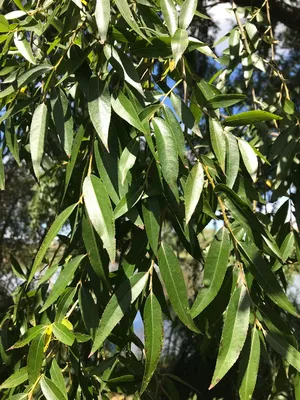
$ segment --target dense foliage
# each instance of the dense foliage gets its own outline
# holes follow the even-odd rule
[[[167,399],[188,398],[178,394],[178,384],[187,388],[189,398],[268,399],[272,394],[285,391],[287,398],[300,399],[300,354],[298,350],[298,311],[286,296],[287,280],[298,267],[300,258],[299,115],[287,77],[277,64],[269,1],[265,0],[258,6],[238,8],[233,1],[231,12],[237,23],[226,36],[228,47],[219,58],[209,45],[192,36],[196,26],[205,26],[209,18],[197,10],[197,0],[139,0],[135,2],[100,0],[27,1],[15,0],[3,4],[5,12],[0,18],[1,68],[0,116],[2,163],[0,167],[0,187],[5,191],[5,171],[12,162],[28,168],[44,194],[35,198],[35,207],[45,220],[35,228],[39,234],[56,211],[32,262],[23,264],[12,256],[11,262],[18,281],[13,300],[1,322],[1,388],[3,399],[108,399],[119,393],[137,399]],[[170,364],[168,354],[176,352],[176,346],[182,346],[183,359],[199,367],[198,382],[190,382],[166,367]],[[196,295],[187,290],[181,262],[192,264]],[[143,318],[145,338],[142,342],[133,328],[138,314]],[[203,240],[211,230],[213,222],[217,230],[209,240]],[[271,384],[265,379],[262,371],[271,371]],[[205,65],[206,79],[198,75],[201,65]],[[269,207],[279,198],[279,207]],[[256,396],[255,387],[264,388]],[[141,350],[133,353],[133,344]],[[28,238],[28,247],[35,240]]]

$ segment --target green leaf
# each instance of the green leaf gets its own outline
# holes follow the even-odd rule
[[[203,187],[204,181],[204,174],[202,164],[198,161],[193,167],[190,172],[187,179],[185,186],[184,192],[185,204],[185,222],[187,226],[191,218],[200,199]]]
[[[146,301],[144,311],[144,317],[145,351],[146,357],[144,374],[141,388],[140,392],[141,394],[145,391],[152,376],[156,369],[160,356],[162,348],[163,334],[163,322],[162,313],[161,309],[160,304],[153,293],[150,293]]]
[[[99,35],[102,43],[105,43],[107,37],[107,33],[110,19],[110,0],[96,0],[95,15],[96,22],[98,29]]]
[[[29,343],[36,337],[44,331],[46,330],[47,326],[45,325],[36,325],[36,326],[29,328],[24,334],[21,338],[21,339],[16,342],[11,348],[12,349],[20,348],[28,344]]]
[[[265,260],[259,253],[258,249],[256,247],[253,243],[246,244],[246,243],[239,242],[238,244],[242,252],[243,257],[246,261],[251,273],[262,288],[271,300],[280,307],[295,316],[299,316],[298,315],[293,305],[291,304],[286,295],[283,291],[276,277],[268,264]]]
[[[100,278],[107,288],[111,288],[108,279],[108,272],[105,268],[108,263],[108,257],[104,254],[103,247],[98,243],[93,226],[88,218],[84,216],[82,220],[82,235],[85,246],[88,253],[88,256],[92,267],[97,276]]]
[[[14,83],[10,85],[5,89],[0,92],[0,99],[10,95],[16,92],[16,90],[35,80],[37,78],[49,71],[53,68],[51,65],[45,64],[41,64],[28,70],[15,79]]]
[[[115,293],[111,298],[104,311],[98,328],[96,334],[94,343],[91,352],[91,354],[98,350],[106,338],[107,338],[114,328],[120,321],[130,306],[137,298],[143,290],[145,286],[148,279],[148,273],[142,273],[142,272],[134,275],[127,280],[117,289]]]
[[[120,92],[117,98],[111,97],[111,104],[113,109],[117,115],[118,115],[132,126],[134,127],[145,134],[147,134],[147,132],[142,124],[138,115],[137,112],[132,104],[125,95],[121,92]]]
[[[134,165],[138,154],[139,148],[139,140],[135,139],[129,142],[124,149],[120,157],[119,166],[119,171],[121,182],[122,186],[123,185],[126,179],[128,172]]]
[[[282,261],[285,263],[289,256],[290,257],[292,253],[294,248],[295,240],[294,234],[293,232],[289,232],[289,233],[285,238],[280,248],[280,251],[282,255]],[[273,271],[276,271],[281,268],[282,265],[279,260],[276,260],[272,268]]]
[[[159,201],[157,197],[149,197],[143,201],[142,210],[145,227],[146,232],[149,243],[155,255],[157,255],[160,227],[160,217],[161,213]]]
[[[242,113],[227,117],[223,122],[225,126],[241,126],[255,123],[260,122],[276,120],[280,120],[283,118],[279,116],[265,111],[258,110],[254,110],[252,111],[242,112]]]
[[[294,392],[295,400],[300,400],[300,373],[296,373],[294,377]]]
[[[20,167],[19,147],[17,134],[13,126],[12,125],[11,120],[7,119],[5,123],[5,137],[6,143],[12,155]]]
[[[163,110],[165,115],[165,118],[167,122],[170,127],[172,134],[173,132],[174,139],[176,143],[177,149],[177,151],[182,162],[185,166],[187,163],[185,151],[185,140],[183,132],[181,127],[177,119],[172,110],[168,107],[164,106]]]
[[[238,358],[244,345],[246,338],[249,324],[250,310],[250,299],[247,288],[242,284],[236,288],[230,300],[225,317],[221,340],[219,350],[217,361],[213,377],[209,389],[213,388],[224,376],[234,364]]]
[[[108,139],[111,116],[111,111],[110,96],[108,86],[108,82],[101,81],[97,76],[91,76],[89,83],[89,88],[88,109],[91,120],[96,131],[100,139],[106,148],[108,150]]]
[[[241,356],[240,369],[239,371],[241,383],[239,390],[240,400],[247,400],[252,399],[252,395],[255,387],[258,374],[259,365],[260,357],[260,343],[259,334],[258,330],[254,326],[251,336],[251,340],[247,340],[243,351]]]
[[[75,257],[65,265],[54,285],[40,312],[41,313],[53,304],[61,295],[72,279],[75,272],[82,260],[86,255],[79,255]]]
[[[226,177],[226,184],[231,190],[236,180],[238,174],[240,161],[240,155],[237,140],[231,133],[227,133],[225,134],[226,142],[226,163],[225,167]]]
[[[61,323],[65,316],[72,302],[77,290],[77,288],[70,287],[65,289],[65,290],[61,296],[57,304],[57,309],[55,317],[55,322]]]
[[[255,182],[256,178],[258,170],[258,161],[257,156],[251,145],[243,139],[239,139],[238,142],[239,147],[244,164],[252,179]]]
[[[141,187],[140,186],[137,190],[135,186],[128,191],[128,192],[120,201],[117,205],[114,211],[114,215],[115,219],[116,219],[120,217],[130,210],[141,198],[143,194],[145,188]]]
[[[263,331],[266,340],[274,350],[284,358],[286,359],[288,363],[294,367],[299,373],[300,371],[300,354],[298,350],[289,343],[281,336],[273,332]]]
[[[148,41],[148,37],[144,35],[140,29],[130,9],[129,5],[126,0],[115,0],[115,3],[118,8],[120,12],[120,13],[127,23],[137,34],[143,38]]]
[[[177,180],[179,171],[179,167],[177,149],[176,143],[173,135],[169,126],[166,121],[159,117],[155,117],[152,121],[157,143],[158,155],[159,161],[161,165],[162,171],[163,176],[168,185],[171,189],[177,200],[178,198],[178,193]]]
[[[230,251],[231,248],[230,243],[230,237],[227,228],[222,227],[215,237],[211,245],[204,265],[203,288],[201,288],[192,307],[191,312],[192,317],[194,318],[198,315],[211,303],[218,293],[222,285],[226,273]]]
[[[85,203],[89,217],[96,231],[99,235],[103,243],[104,248],[106,249],[109,255],[111,262],[114,262],[116,251],[115,234],[114,217],[109,197],[101,180],[94,175],[90,175],[85,178],[83,185],[83,194]]]
[[[66,387],[66,384],[64,379],[63,374],[55,358],[54,357],[51,364],[50,373],[51,377],[51,381],[55,384],[62,393],[65,399],[69,399],[68,398]]]
[[[170,37],[174,35],[177,29],[178,25],[178,14],[174,4],[173,0],[160,0],[160,5],[161,9],[164,19],[170,34]]]
[[[179,16],[179,28],[186,29],[187,29],[192,21],[195,14],[197,8],[198,2],[197,0],[185,0],[182,5],[181,8]]]
[[[222,170],[225,171],[225,165],[226,145],[225,136],[221,123],[216,119],[209,118],[209,124],[210,138],[213,150]]]
[[[55,383],[47,377],[43,376],[40,381],[41,388],[44,396],[45,396],[46,400],[65,400],[66,398],[64,395]]]
[[[57,235],[77,205],[78,204],[73,204],[67,208],[60,214],[57,217],[51,226],[44,239],[39,249],[34,261],[27,283],[27,288],[44,257],[50,245]]]
[[[26,381],[28,380],[28,374],[27,367],[23,367],[19,369],[11,375],[0,385],[0,389],[8,389],[13,388],[20,385]]]
[[[64,324],[55,322],[53,325],[53,333],[56,338],[57,339],[61,342],[68,346],[72,346],[73,343],[75,339],[74,333],[65,326]]]
[[[47,128],[48,110],[46,104],[41,103],[34,112],[32,119],[30,130],[30,149],[33,167],[35,175],[39,179],[43,173],[41,171],[41,164],[44,151],[44,144]]]
[[[104,46],[104,53],[107,59],[114,67],[118,73],[121,73],[121,76],[124,77],[125,81],[134,88],[144,97],[144,92],[140,80],[139,76],[131,60],[127,56],[121,52],[119,52],[112,46],[108,44]]]
[[[187,48],[187,47],[189,43],[189,39],[187,31],[183,29],[177,29],[173,36],[172,35],[171,45],[175,66],[176,66],[178,62],[181,58]]]
[[[16,31],[14,34],[14,42],[18,50],[25,59],[31,63],[35,65],[36,65],[36,61],[32,52],[32,50],[29,43],[26,39],[26,33],[24,32],[20,32]]]
[[[27,361],[28,375],[30,385],[34,384],[40,374],[41,367],[44,360],[44,351],[45,333],[42,333],[34,339],[31,343],[28,354]]]
[[[283,108],[284,112],[286,112],[288,114],[294,114],[295,110],[295,106],[293,102],[291,100],[287,99],[285,99],[284,102]]]
[[[160,271],[162,277],[171,303],[180,320],[191,330],[197,333],[199,333],[198,329],[194,323],[190,313],[185,283],[181,267],[180,266],[178,260],[170,246],[162,242],[158,252],[158,259]]]
[[[44,274],[39,280],[37,284],[37,287],[41,286],[43,284],[49,280],[57,270],[59,266],[59,264],[55,264],[51,266],[48,266],[45,273]]]
[[[246,99],[247,97],[246,95],[240,94],[218,94],[220,95],[216,95],[208,100],[204,105],[205,107],[210,108],[216,109],[221,108],[225,108],[236,104]]]
[[[92,337],[94,337],[97,327],[99,323],[99,319],[97,307],[94,301],[92,296],[89,291],[86,287],[82,286],[80,289],[79,294],[79,304],[82,317],[83,321],[88,333],[90,333]]]
[[[0,151],[0,190],[5,190],[5,174],[3,160],[2,154],[3,148],[1,148]]]
[[[6,19],[3,15],[0,15],[0,33],[4,33],[9,32],[10,29],[9,24]]]

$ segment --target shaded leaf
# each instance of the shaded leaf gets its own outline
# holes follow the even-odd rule
[[[21,338],[21,339],[16,342],[11,348],[15,349],[16,348],[20,348],[26,345],[32,341],[33,339],[44,331],[46,330],[47,326],[45,325],[37,325],[28,329]]]
[[[160,226],[160,213],[161,213],[159,201],[157,197],[149,197],[143,201],[142,210],[145,227],[146,232],[149,243],[155,255],[157,255],[157,251],[159,238]]]
[[[129,170],[134,166],[138,154],[139,148],[139,141],[135,139],[136,140],[131,140],[126,146],[123,151],[120,157],[119,165],[119,169],[121,182],[122,186],[124,183]]]
[[[237,140],[232,134],[228,133],[227,132],[225,136],[226,140],[226,163],[225,167],[226,177],[226,184],[231,190],[236,180],[238,174],[240,161],[240,155]]]
[[[132,126],[134,127],[145,134],[147,134],[147,132],[141,122],[136,110],[135,109],[132,104],[125,95],[121,92],[120,92],[117,98],[112,97],[111,100],[111,104],[113,109],[116,113],[118,115]]]
[[[59,389],[62,393],[66,400],[68,398],[67,394],[66,385],[63,375],[63,374],[55,358],[53,358],[51,365],[50,371],[51,379]]]
[[[31,343],[29,350],[27,359],[27,363],[29,383],[33,384],[39,376],[42,365],[44,359],[43,354],[44,356],[44,351],[45,333],[42,333],[34,339]]]
[[[120,201],[117,205],[114,211],[114,215],[115,219],[119,218],[120,217],[130,210],[141,198],[143,194],[144,190],[143,186],[138,188],[137,190],[135,186],[128,191],[128,192]]]
[[[7,389],[15,387],[20,385],[26,381],[28,380],[28,374],[27,367],[22,367],[8,377],[0,386],[1,389]]]
[[[247,97],[246,95],[240,94],[220,94],[214,96],[207,101],[204,105],[204,107],[217,109],[218,108],[225,108],[236,104],[246,99]]]

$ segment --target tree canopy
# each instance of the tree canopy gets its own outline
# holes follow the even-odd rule
[[[224,38],[228,47],[218,56],[215,50],[218,43],[206,43],[208,28],[213,25],[205,10],[206,2],[193,0],[114,0],[46,0],[2,1],[3,12],[0,16],[0,104],[1,144],[0,185],[7,214],[2,228],[2,240],[13,242],[23,228],[22,244],[35,251],[32,261],[16,245],[10,261],[18,283],[1,321],[0,372],[4,379],[0,387],[4,399],[111,399],[118,394],[137,399],[265,399],[286,393],[287,398],[300,398],[299,309],[287,297],[288,281],[300,263],[299,134],[297,63],[293,52],[282,59],[276,53],[275,23],[280,21],[296,32],[300,28],[288,16],[299,15],[299,7],[275,0],[255,1],[232,1],[229,11],[235,23]],[[193,382],[170,367],[171,352],[180,358],[189,372],[189,362],[199,373],[198,381]],[[30,220],[25,203],[33,187],[38,191],[33,204],[37,220]],[[20,184],[13,180],[12,168],[29,171]],[[136,333],[135,321],[141,315],[145,333],[143,341]],[[13,216],[17,206],[26,211],[21,225]],[[187,280],[184,271],[188,264],[192,272]],[[289,30],[283,40],[294,41]],[[186,387],[187,395],[180,394],[180,387]]]

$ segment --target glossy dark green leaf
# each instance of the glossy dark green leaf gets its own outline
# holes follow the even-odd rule
[[[90,175],[85,178],[83,186],[83,192],[85,204],[87,209],[88,215],[96,231],[99,235],[103,243],[104,248],[106,249],[112,262],[114,263],[116,251],[115,234],[114,217],[109,197],[101,180],[94,175]]]
[[[21,339],[16,342],[12,347],[12,349],[19,348],[20,348],[26,345],[32,341],[33,339],[46,330],[47,326],[45,325],[37,325],[28,329],[21,338]]]
[[[159,201],[157,197],[149,197],[143,201],[142,211],[145,227],[146,232],[149,243],[155,255],[157,255],[160,227],[160,219],[161,213]]]
[[[279,116],[266,111],[256,110],[252,110],[254,111],[250,111],[242,112],[242,113],[227,117],[224,121],[224,125],[229,126],[240,126],[261,122],[276,120],[280,120],[283,118]]]
[[[160,5],[164,19],[165,22],[171,36],[173,36],[175,33],[177,29],[178,25],[178,14],[174,3],[173,0],[160,0]]]
[[[108,0],[96,0],[95,15],[95,17],[97,25],[100,38],[103,44],[106,40],[107,34],[110,18],[110,1]]]
[[[234,364],[238,358],[244,345],[246,338],[249,324],[250,310],[250,299],[247,288],[243,284],[236,288],[230,300],[225,318],[219,350],[217,361],[213,377],[211,382],[210,389],[214,387],[224,376]]]
[[[126,177],[129,171],[134,165],[138,154],[139,148],[139,141],[135,139],[136,140],[131,140],[126,146],[123,151],[120,157],[119,166],[119,170],[121,182],[122,186],[123,185],[126,179]]]
[[[155,117],[152,121],[156,138],[157,143],[158,155],[159,161],[161,165],[163,177],[172,191],[176,198],[178,198],[178,194],[177,181],[179,170],[179,164],[178,159],[177,148],[175,140],[170,128],[166,121],[159,117]]]
[[[260,358],[260,340],[258,330],[254,327],[251,334],[251,340],[247,340],[247,341],[243,350],[240,363],[240,371],[239,369],[241,383],[239,390],[240,400],[248,400],[252,398],[258,375],[259,364]]]
[[[163,279],[169,298],[174,310],[177,314],[179,318],[188,328],[197,333],[199,333],[198,329],[194,323],[190,313],[187,295],[187,292],[183,275],[182,270],[179,264],[178,260],[170,246],[163,242],[162,242],[158,252],[158,261],[161,275]]]
[[[140,393],[143,393],[147,387],[156,368],[161,354],[163,338],[163,324],[162,313],[161,309],[160,304],[153,293],[150,293],[146,301],[143,315],[144,323],[145,345],[145,355],[146,353],[145,367],[143,379]]]
[[[84,323],[88,333],[90,333],[93,338],[94,335],[97,327],[99,323],[99,319],[97,307],[90,292],[89,291],[86,287],[82,286],[80,289],[79,294],[79,304],[82,317]]]
[[[213,150],[219,163],[222,170],[225,171],[225,165],[226,145],[226,141],[224,132],[221,124],[218,120],[210,118],[209,120],[209,124],[210,138]]]
[[[58,340],[68,346],[72,346],[73,343],[75,339],[74,333],[70,330],[63,324],[61,323],[55,322],[52,327],[53,327],[53,333],[57,340]]]
[[[208,100],[204,105],[204,107],[217,109],[218,108],[225,108],[236,104],[246,99],[247,97],[246,95],[240,94],[218,94],[220,95],[216,95]]]
[[[44,239],[40,247],[36,256],[27,282],[27,287],[34,276],[34,275],[43,259],[50,245],[57,235],[67,220],[74,210],[77,204],[73,204],[67,208],[60,214],[57,217],[51,226]]]
[[[98,350],[106,338],[107,338],[114,328],[120,321],[130,306],[137,298],[143,290],[145,286],[148,279],[148,273],[141,273],[134,274],[129,280],[127,280],[119,287],[115,293],[111,298],[104,311],[98,328],[95,337],[94,343],[91,352],[91,354]]]
[[[289,232],[289,233],[284,240],[280,248],[280,249],[282,256],[282,261],[285,262],[291,255],[293,251],[294,247],[295,240],[293,232]],[[282,265],[279,260],[276,260],[272,268],[273,271],[276,271],[281,268]]]
[[[240,161],[240,154],[237,142],[237,139],[230,133],[226,133],[225,137],[226,139],[226,162],[225,166],[226,178],[226,183],[228,187],[232,189],[233,186],[236,180],[238,174]]]
[[[41,170],[41,164],[43,156],[44,150],[44,145],[47,128],[48,110],[46,105],[47,104],[43,103],[38,106],[34,112],[32,119],[30,130],[30,149],[33,167],[35,175],[38,179],[42,176],[43,172]]]
[[[189,43],[188,32],[184,29],[179,29],[181,28],[177,29],[172,37],[171,44],[172,52],[174,60],[175,66],[176,66],[178,62],[181,58],[186,50]]]
[[[41,388],[44,396],[45,396],[46,400],[65,400],[66,398],[54,381],[44,376],[43,376],[40,381]]]
[[[190,172],[187,179],[185,186],[184,192],[185,206],[185,223],[188,224],[191,218],[200,199],[203,187],[204,181],[204,173],[202,165],[199,161],[193,167]]]
[[[106,271],[107,263],[108,265],[108,260],[104,253],[103,248],[98,242],[95,233],[94,229],[88,217],[84,216],[82,220],[82,235],[83,239],[88,255],[91,265],[93,269],[97,275],[102,281],[109,289],[108,275],[108,271]]]
[[[22,367],[13,373],[0,385],[0,389],[6,389],[13,388],[20,385],[28,380],[28,374],[27,367]]]
[[[27,360],[28,376],[29,382],[30,384],[34,384],[40,374],[40,370],[41,370],[44,359],[44,349],[45,337],[45,333],[42,333],[34,339],[31,343],[28,354]]]
[[[286,311],[293,315],[298,316],[298,315],[293,305],[291,304],[270,267],[263,257],[259,253],[259,251],[253,243],[247,244],[239,241],[239,246],[246,261],[251,273],[265,292],[273,302]]]
[[[145,39],[147,40],[147,38],[140,29],[132,13],[128,3],[126,0],[116,0],[115,2],[122,16],[130,27],[139,35]]]
[[[108,87],[108,83],[100,80],[97,76],[91,76],[89,83],[89,91],[88,108],[90,117],[94,127],[100,139],[106,148],[108,149],[108,139],[110,123],[111,115],[111,111],[110,96]]]
[[[146,134],[147,134],[147,132],[144,127],[135,109],[132,104],[126,96],[121,92],[120,92],[117,98],[112,97],[111,100],[111,104],[113,109],[117,115],[118,115],[127,122],[134,127],[140,131]]]
[[[230,237],[227,228],[223,227],[219,231],[215,237],[211,245],[204,265],[203,288],[201,288],[191,309],[191,314],[193,318],[199,314],[211,303],[218,293],[222,285],[226,273],[230,251]]]
[[[116,219],[120,217],[130,210],[141,198],[143,194],[144,190],[143,186],[138,188],[134,187],[133,188],[129,190],[127,194],[123,197],[117,205],[114,211],[114,218]]]
[[[12,155],[20,167],[19,147],[17,133],[12,125],[12,124],[10,120],[6,120],[5,127],[5,137],[6,143]]]
[[[198,3],[197,0],[185,0],[182,5],[181,8],[179,16],[179,28],[186,29],[188,28],[194,17],[197,7]]]
[[[174,137],[177,147],[177,151],[181,160],[185,166],[187,163],[185,151],[185,141],[184,134],[181,127],[179,122],[173,112],[169,107],[164,107],[163,111],[164,109],[165,118],[167,122],[170,127]]]
[[[266,340],[274,350],[284,358],[286,359],[288,363],[294,367],[299,373],[300,371],[300,354],[298,350],[289,343],[281,336],[277,334],[272,332],[264,331],[264,335],[266,339]]]
[[[55,358],[54,357],[51,364],[50,373],[52,382],[56,385],[63,395],[66,400],[68,398],[67,394],[66,385],[63,374]]]
[[[55,317],[55,322],[61,323],[65,316],[69,308],[72,303],[77,290],[76,286],[75,288],[70,287],[65,289],[65,290],[61,296],[57,304],[57,309]]]
[[[65,265],[54,285],[41,310],[39,311],[41,312],[45,311],[49,307],[59,298],[72,279],[74,274],[76,270],[79,266],[82,260],[86,255],[80,255],[75,257]]]

